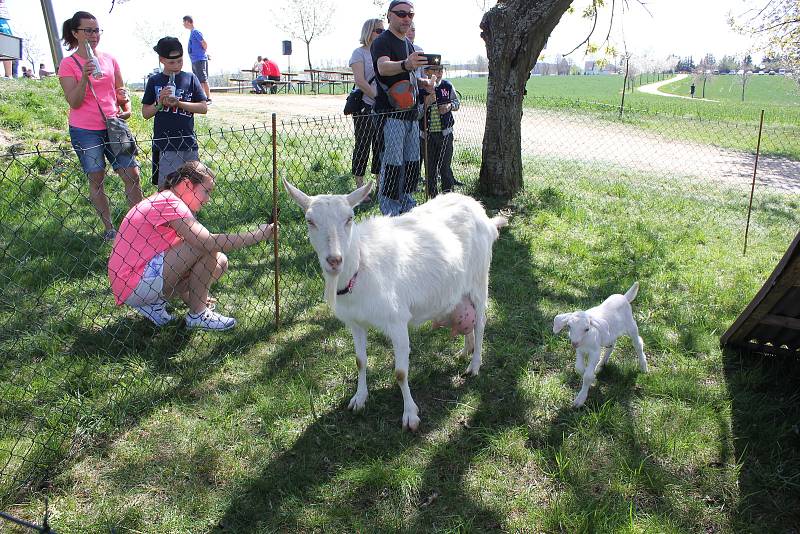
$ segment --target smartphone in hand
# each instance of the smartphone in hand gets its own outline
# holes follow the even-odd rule
[[[425,65],[441,65],[441,54],[431,54],[421,53],[420,56],[426,61]]]

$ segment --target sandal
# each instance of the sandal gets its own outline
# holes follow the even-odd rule
[[[112,241],[115,239],[117,232],[114,228],[107,230],[103,233],[103,237],[104,241]]]

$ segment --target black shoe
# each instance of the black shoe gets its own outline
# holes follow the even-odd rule
[[[212,105],[212,101],[210,98],[206,100],[207,105]]]
[[[463,187],[464,185],[465,184],[456,179],[454,179],[453,182],[455,186],[458,186]]]

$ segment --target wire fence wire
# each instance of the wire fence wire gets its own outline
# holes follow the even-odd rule
[[[269,220],[274,204],[280,209],[279,279],[270,242],[228,253],[230,270],[210,289],[221,313],[234,316],[240,323],[227,335],[186,330],[179,320],[159,329],[127,306],[116,307],[107,279],[107,263],[112,244],[103,240],[103,226],[88,199],[86,178],[73,150],[68,146],[0,156],[0,349],[5,356],[0,364],[0,506],[7,506],[28,492],[45,488],[68,459],[113,437],[168,400],[179,397],[207,378],[229,354],[250,350],[272,338],[277,311],[286,327],[322,302],[323,287],[318,260],[307,239],[302,212],[285,194],[273,197],[273,154],[280,174],[309,194],[350,192],[355,186],[353,172],[362,172],[372,180],[371,162],[354,169],[354,119],[343,116],[278,121],[275,132],[266,124],[198,133],[199,158],[216,173],[216,190],[197,218],[213,232],[241,232]],[[522,156],[526,183],[543,191],[580,182],[607,193],[611,204],[622,189],[633,185],[655,195],[727,196],[743,231],[759,129],[758,123],[725,123],[663,116],[627,110],[621,120],[617,106],[550,100],[525,108],[522,117]],[[800,138],[796,125],[769,124],[763,128],[756,190],[760,196],[800,192]],[[475,192],[481,159],[486,113],[485,99],[466,97],[455,115],[452,168],[461,192]],[[105,181],[114,223],[119,224],[128,209],[122,181],[110,172]],[[140,172],[145,196],[153,193],[152,139],[140,139]],[[371,203],[357,208],[357,217],[379,214],[374,191]],[[420,204],[427,198],[423,180],[413,195]],[[369,141],[355,148],[356,159],[365,159]],[[181,319],[188,309],[175,302],[172,312]],[[730,243],[732,254],[741,250],[741,243]]]

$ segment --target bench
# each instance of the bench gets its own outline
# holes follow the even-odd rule
[[[245,83],[250,84],[251,80],[239,78],[230,78],[229,81],[232,82],[236,82],[237,84],[238,91],[241,95],[243,88],[243,84]]]
[[[345,86],[345,84],[342,80],[326,79],[321,79],[320,82],[321,86],[327,85],[329,89],[329,94],[334,94],[336,87],[340,85]]]
[[[264,80],[257,83],[263,90],[275,88],[278,93],[282,87],[284,91],[288,93],[289,87],[292,82],[285,81]]]

